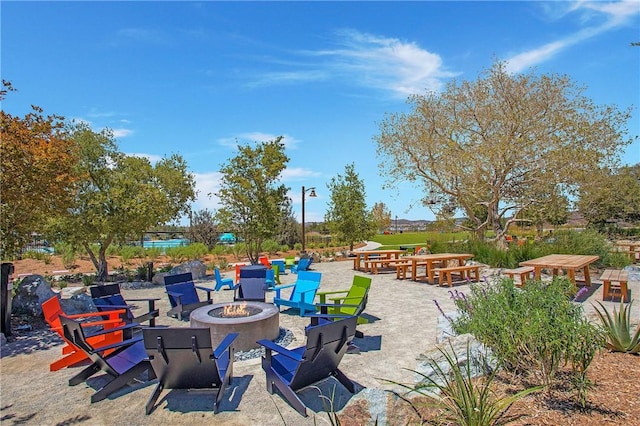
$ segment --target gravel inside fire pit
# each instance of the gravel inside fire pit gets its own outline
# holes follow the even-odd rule
[[[264,347],[260,347],[246,351],[235,351],[235,361],[242,361],[257,358],[262,356],[266,353]],[[287,347],[289,344],[295,340],[293,333],[288,329],[280,327],[278,336],[273,342],[283,347]]]

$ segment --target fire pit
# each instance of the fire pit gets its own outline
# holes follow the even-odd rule
[[[279,335],[279,310],[275,305],[261,302],[230,302],[204,306],[193,311],[190,316],[191,327],[210,327],[212,342],[215,347],[228,333],[236,332],[240,334],[234,343],[235,350],[244,351],[260,347],[255,341],[262,339],[275,340]]]

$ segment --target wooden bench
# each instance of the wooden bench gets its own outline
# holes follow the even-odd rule
[[[468,279],[474,279],[476,282],[480,280],[479,269],[480,267],[477,265],[463,265],[459,266],[456,266],[440,268],[434,268],[433,270],[434,274],[437,274],[438,280],[439,285],[443,285],[445,281],[451,288],[452,284],[452,275],[455,273],[459,274],[461,280]]]
[[[403,264],[407,262],[400,259],[380,258],[371,258],[364,262],[364,268],[365,272],[370,272],[374,274],[378,274],[378,269],[387,268],[395,268],[399,264]]]
[[[525,267],[520,267],[513,269],[506,269],[501,272],[506,275],[515,281],[516,274],[519,277],[520,283],[515,286],[522,287],[527,280],[532,280],[534,277],[534,271],[535,271],[534,267],[529,267],[523,266]]]
[[[626,302],[628,291],[627,285],[628,279],[628,271],[608,269],[601,274],[600,280],[603,281],[603,300],[614,297],[614,290],[620,291],[622,300]]]
[[[396,278],[399,279],[406,279],[408,271],[412,266],[412,263],[409,261],[404,261],[401,263],[399,262],[396,266]],[[424,261],[426,262],[418,262],[416,263],[416,267],[421,266],[426,266],[428,262]]]

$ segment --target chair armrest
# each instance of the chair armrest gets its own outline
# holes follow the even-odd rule
[[[126,313],[126,309],[115,309],[113,310],[108,310],[100,312],[92,312],[77,314],[64,314],[64,316],[70,318],[75,319],[79,319],[87,317],[99,317],[97,316],[103,317],[106,315],[114,314],[119,316]]]
[[[127,298],[127,300],[134,301],[155,301],[162,300],[159,298]]]
[[[195,286],[196,289],[199,289],[205,291],[207,294],[207,299],[208,301],[212,300],[211,297],[211,292],[215,291],[215,289],[213,289],[201,286]]]
[[[276,296],[274,297],[280,298],[280,291],[283,289],[290,288],[295,286],[295,284],[288,284],[286,285],[281,285],[272,287],[272,289],[276,291]]]
[[[264,347],[268,350],[273,351],[285,356],[298,362],[302,361],[302,355],[295,352],[289,350],[266,339],[262,339],[255,342]]]
[[[316,295],[319,296],[320,303],[325,303],[326,301],[326,297],[327,295],[343,293],[348,293],[348,290],[338,290],[336,291],[327,291],[317,292]],[[336,299],[334,298],[330,298],[330,300]]]
[[[122,326],[106,329],[99,330],[90,334],[86,335],[86,337],[91,337],[108,334],[119,331],[122,331],[134,328],[138,328],[142,326],[138,323],[129,323]]]
[[[120,342],[116,342],[108,345],[98,347],[93,349],[93,352],[101,352],[107,350],[124,346],[129,346],[133,344],[143,340],[143,336],[137,336],[130,339],[127,339]]]
[[[89,327],[102,326],[109,325],[122,324],[124,321],[121,319],[111,319],[107,320],[102,320],[94,321],[82,322],[79,324],[83,327]],[[113,331],[113,328],[109,329]]]
[[[239,333],[229,333],[216,348],[213,353],[213,355],[215,359],[219,359],[229,348],[233,342],[239,335]]]
[[[176,298],[178,303],[181,304],[180,300],[183,295],[182,293],[177,293],[169,291],[166,291],[168,295],[172,296],[172,297]]]
[[[326,320],[338,319],[349,318],[353,316],[354,315],[342,314],[328,314],[324,313],[307,314],[305,313],[304,317],[308,317],[311,318],[311,324],[309,325],[315,326],[319,324],[319,319],[328,319]]]
[[[129,305],[110,305],[106,306],[102,305],[104,306],[96,306],[97,309],[99,309],[103,307],[108,309],[115,308],[123,311],[131,309]],[[106,313],[110,311],[100,311],[100,313],[104,315]]]

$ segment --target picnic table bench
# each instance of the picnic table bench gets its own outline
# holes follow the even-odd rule
[[[433,271],[437,276],[439,284],[441,286],[446,282],[450,288],[452,285],[452,275],[456,274],[460,275],[460,279],[463,280],[467,279],[469,280],[474,279],[476,282],[480,280],[479,271],[480,266],[476,265],[462,265],[458,266],[454,266],[438,268],[434,268]]]
[[[533,279],[535,268],[533,267],[522,266],[514,269],[506,269],[501,272],[514,280],[516,275],[520,278],[520,284],[515,284],[520,287],[523,286],[526,281]]]
[[[603,300],[610,297],[613,298],[615,289],[621,292],[621,300],[627,302],[628,286],[627,288],[628,276],[628,271],[622,270],[607,269],[601,274],[600,280],[603,281]]]
[[[392,258],[370,258],[364,262],[364,272],[370,272],[374,274],[378,274],[379,269],[388,268],[394,268],[398,265],[405,264],[409,264],[409,262],[404,261],[400,259]]]

